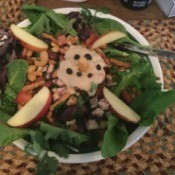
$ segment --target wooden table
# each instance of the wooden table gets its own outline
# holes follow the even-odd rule
[[[126,21],[127,20],[142,20],[151,19],[149,20],[156,19],[165,19],[167,18],[154,1],[150,4],[150,6],[143,10],[135,11],[125,8],[120,2],[120,0],[89,0],[86,2],[82,3],[68,2],[60,0],[37,0],[37,4],[40,5],[42,5],[52,9],[54,8],[69,7],[79,7],[84,6],[92,8],[103,7],[107,7],[111,9],[111,13],[116,16]]]

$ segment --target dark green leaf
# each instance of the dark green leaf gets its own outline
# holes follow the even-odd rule
[[[151,125],[154,121],[157,115],[164,111],[168,106],[175,104],[175,91],[173,90],[165,92],[162,92],[158,90],[147,90],[141,95],[135,99],[131,105],[131,106],[141,117],[141,121],[140,119],[139,124],[143,126],[147,126]]]
[[[13,115],[16,109],[16,104],[15,104],[11,101],[14,99],[12,99],[8,96],[3,94],[3,96],[4,97],[0,98],[0,111],[8,114],[9,115]]]
[[[37,170],[36,175],[55,175],[57,174],[58,166],[58,161],[55,157],[51,157],[46,153],[42,159],[37,165]]]
[[[17,93],[21,90],[25,83],[26,79],[26,74],[28,69],[28,65],[27,61],[23,60],[16,60],[12,62],[7,65],[7,77],[9,85],[12,89],[13,86],[13,90]]]
[[[46,16],[48,16],[56,25],[62,29],[65,29],[69,23],[69,21],[67,17],[67,15],[58,13],[53,12],[55,11],[50,10],[46,12]],[[78,35],[77,34],[77,32],[72,28],[73,27],[69,25],[69,33],[74,36]]]
[[[86,7],[82,7],[81,13],[85,18],[89,23],[93,17],[93,16],[90,10]]]
[[[41,35],[43,33],[44,27],[47,26],[47,28],[46,32],[47,31],[48,32],[48,20],[45,14],[41,14],[37,21],[29,26],[28,25],[27,30],[28,32],[33,34],[37,36]],[[47,23],[47,24],[47,25],[44,24]]]
[[[48,147],[49,147],[47,142],[45,142],[44,137],[44,135],[39,131],[35,131],[31,130],[30,129],[29,134],[31,138],[31,145],[34,150],[36,153],[38,157],[39,157],[41,153],[44,149],[48,149]]]
[[[4,124],[5,123],[9,120],[7,119],[10,119],[11,115],[9,115],[9,114],[2,111],[1,110],[1,105],[0,107],[0,122],[1,120]]]
[[[43,122],[41,124],[41,131],[45,133],[45,137],[44,137],[46,141],[50,139],[56,140],[57,139],[64,141],[67,143],[77,146],[84,142],[88,140],[88,137],[85,135],[72,131],[70,131],[70,130],[57,127],[55,127],[51,125],[47,124]]]
[[[48,10],[47,8],[41,6],[31,5],[23,5],[22,8],[23,11],[27,16],[28,17],[32,24],[36,23],[42,14]]]
[[[14,101],[16,99],[17,93],[17,92],[13,90],[9,84],[6,84],[6,86],[5,90],[4,95],[7,101],[7,97],[8,99],[8,101]]]
[[[84,106],[82,105],[85,104],[88,100],[89,102],[89,98],[88,94],[84,91],[82,91],[80,95],[78,97],[77,101],[77,105],[80,107]]]
[[[123,57],[127,57],[130,55],[128,53],[118,50],[115,48],[109,47],[106,49],[104,49],[104,51],[107,55],[109,57],[119,57],[117,56]]]
[[[103,140],[101,149],[103,157],[112,157],[116,155],[123,149],[126,144],[128,137],[128,133],[124,124],[121,120],[120,122],[119,119],[111,114],[110,114],[107,116],[108,120],[108,127],[105,133],[104,138]]]
[[[119,31],[123,33],[127,34],[127,32],[124,26],[120,23],[114,20],[106,18],[95,18],[95,20],[93,20],[92,26],[95,30],[97,33],[101,35],[106,33],[108,32],[115,31],[113,30]]]
[[[27,130],[23,129],[20,129],[12,128],[4,124],[0,121],[0,146],[5,146],[13,142],[14,141],[23,137],[27,134]]]
[[[117,40],[114,42],[115,44],[126,43],[127,43],[140,46],[140,44],[136,41],[135,40],[130,38],[128,33],[128,36]]]
[[[61,157],[68,158],[70,151],[70,150],[67,145],[66,143],[62,142],[55,142],[57,143],[52,143],[52,148],[51,146],[52,151],[53,151]]]
[[[117,95],[118,96],[122,90],[123,90],[129,87],[129,86],[133,86],[136,87],[141,88],[142,85],[140,81],[138,80],[141,78],[145,79],[146,72],[148,72],[147,76],[149,75],[150,77],[154,76],[151,65],[150,64],[148,61],[143,61],[145,60],[141,59],[138,64],[132,65],[132,68],[128,71],[118,73],[119,79],[119,83],[115,86],[112,89],[113,93]],[[155,84],[157,82],[151,82]]]
[[[91,85],[90,91],[92,91],[90,92],[96,91],[96,90],[98,86],[98,85],[92,82]]]

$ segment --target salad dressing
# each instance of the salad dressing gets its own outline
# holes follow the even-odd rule
[[[105,73],[104,69],[103,69],[106,65],[104,61],[98,53],[97,53],[93,50],[88,49],[80,45],[76,46],[72,46],[66,51],[65,56],[65,60],[62,60],[59,67],[58,72],[58,76],[68,87],[82,89],[80,90],[90,91],[92,83],[97,84],[97,85],[103,82],[105,78]]]

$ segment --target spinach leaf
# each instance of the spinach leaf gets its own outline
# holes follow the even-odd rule
[[[128,43],[134,45],[141,46],[138,42],[133,39],[131,39],[131,38],[128,33],[127,36],[122,38],[115,41],[114,40],[114,44]]]
[[[42,6],[30,5],[23,5],[22,8],[23,11],[27,16],[31,22],[32,23],[36,23],[42,14],[43,13],[47,11],[48,9]]]
[[[94,15],[92,15],[91,10],[86,7],[82,7],[81,13],[85,18],[90,25],[92,24],[96,17],[97,13],[101,12],[105,14],[109,14],[110,13],[110,9],[107,7],[102,7],[94,9],[95,11]]]
[[[57,127],[55,127],[51,125],[47,124],[43,122],[41,124],[41,128],[40,128],[43,133],[45,133],[45,136],[44,137],[47,142],[50,139],[56,140],[58,138],[63,141],[70,144],[77,146],[78,146],[82,143],[88,140],[88,137],[85,135],[72,131],[70,131],[70,130]]]
[[[41,14],[36,23],[34,23],[27,27],[27,31],[30,33],[34,34],[35,35],[39,35],[43,32],[43,28],[44,28],[46,22],[48,22],[47,19],[46,15],[45,14]],[[48,29],[47,27],[47,31],[48,33]]]
[[[16,96],[17,94],[9,84],[7,84],[4,92],[4,99],[2,99],[10,102],[13,102],[16,98]]]
[[[107,119],[108,117],[108,127],[105,133],[101,149],[103,158],[104,157],[110,157],[114,156],[122,150],[126,144],[128,137],[128,133],[125,126],[123,122],[121,121],[116,117],[111,114],[108,114]]]
[[[46,16],[50,18],[59,28],[63,29],[69,25],[69,21],[66,15],[64,14],[58,13],[54,13],[56,12],[50,10],[46,12]],[[74,36],[78,35],[77,34],[77,33],[73,28],[72,26],[69,26],[69,31],[67,32]]]
[[[27,133],[27,130],[23,129],[12,128],[4,124],[0,121],[0,146],[5,146],[20,138],[24,137]]]
[[[152,125],[157,115],[162,112],[169,106],[175,104],[175,90],[164,92],[157,90],[148,90],[144,92],[132,102],[131,107],[140,115],[141,119],[139,122],[139,125],[146,126]]]
[[[14,89],[12,90],[17,93],[21,90],[24,85],[26,81],[26,75],[28,68],[28,63],[24,60],[16,60],[12,62],[7,65],[7,76],[8,82],[10,87]]]
[[[69,33],[74,36],[77,36],[77,32],[72,28],[73,22],[71,21],[69,21],[67,15],[63,14],[58,14],[55,12],[44,7],[32,5],[24,5],[22,8],[24,12],[27,16],[31,22],[31,25],[26,28],[27,31],[37,36],[40,36],[43,32],[56,35],[55,34],[59,31],[60,33],[61,31],[64,32]],[[66,28],[66,32],[65,30]]]
[[[14,102],[15,98],[16,100],[17,93],[21,90],[25,83],[26,79],[26,73],[28,69],[28,64],[26,61],[22,60],[15,60],[7,65],[7,79],[8,83],[6,84],[4,92],[3,91],[1,95],[0,93],[0,112],[2,112],[13,115],[16,109],[16,106]]]
[[[120,23],[114,20],[106,18],[100,18],[96,17],[93,21],[92,26],[97,33],[101,35],[105,33],[110,32],[116,30],[121,32],[127,34],[127,32],[124,26]]]
[[[13,115],[16,109],[16,105],[13,101],[13,99],[7,95],[6,94],[2,94],[0,97],[0,112],[5,113],[9,115]],[[1,115],[0,117],[1,119]]]
[[[0,121],[2,121],[4,123],[8,122],[6,121],[12,116],[10,115],[9,114],[2,111],[0,106]]]

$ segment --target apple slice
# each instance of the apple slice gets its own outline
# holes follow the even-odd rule
[[[110,106],[112,112],[113,112],[118,115],[117,116],[126,121],[136,123],[140,120],[140,116],[127,105],[114,94],[111,92],[105,87],[103,89],[103,94],[105,98],[108,102]]]
[[[104,45],[112,42],[121,38],[125,37],[127,36],[123,33],[118,31],[112,31],[110,32],[105,34],[100,37],[93,43],[91,48],[94,49],[98,48]]]
[[[7,124],[13,127],[25,127],[29,126],[35,122],[39,120],[45,115],[48,110],[50,106],[51,100],[51,95],[50,91],[47,87],[43,87],[31,100],[27,102],[23,108],[22,108],[13,116],[7,121]]]
[[[21,43],[24,47],[28,49],[36,52],[40,52],[44,50],[47,50],[48,49],[48,45],[44,42],[31,34],[27,32],[23,29],[20,28],[14,24],[11,24],[10,29],[14,36],[21,41]]]

